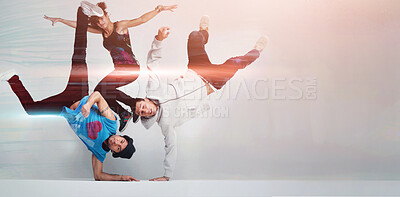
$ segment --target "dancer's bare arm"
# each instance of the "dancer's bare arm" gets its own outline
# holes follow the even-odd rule
[[[165,6],[159,5],[153,10],[144,14],[141,16],[137,18],[129,20],[123,20],[119,22],[117,32],[121,33],[119,32],[125,33],[125,31],[129,28],[141,25],[142,24],[147,22],[152,19],[159,13],[163,11],[167,11],[168,10],[172,12],[177,8],[177,5]]]
[[[99,160],[92,154],[92,165],[94,177],[96,181],[140,181],[131,176],[125,175],[116,175],[110,174],[103,172],[103,163]]]
[[[44,15],[44,19],[48,20],[52,22],[52,26],[54,26],[55,23],[60,22],[70,27],[75,28],[76,28],[77,24],[77,22],[75,21],[59,18],[51,17],[47,17],[49,16]],[[88,28],[88,32],[97,34],[101,34],[102,32],[101,30],[90,26]]]
[[[71,110],[75,110],[79,105],[80,101],[75,102],[72,106],[71,104],[70,108]]]
[[[84,117],[88,117],[89,116],[91,107],[96,103],[99,110],[103,116],[111,120],[116,120],[115,116],[112,112],[112,111],[109,107],[108,103],[106,101],[98,91],[94,91],[90,96],[86,104],[83,105],[81,111]]]

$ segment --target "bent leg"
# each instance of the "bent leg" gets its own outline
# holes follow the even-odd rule
[[[117,113],[121,117],[122,112],[127,112],[117,101],[117,100],[129,106],[133,104],[131,102],[133,98],[121,91],[116,88],[123,86],[131,83],[137,79],[139,75],[140,69],[139,65],[116,65],[114,71],[113,71],[100,81],[95,90],[100,92],[105,99],[112,110]]]
[[[246,67],[256,60],[260,56],[260,52],[254,49],[249,52],[243,56],[239,56],[228,59],[226,62],[220,65],[211,65],[213,64],[202,66],[197,66],[189,69],[195,70],[194,71],[201,76],[217,89],[221,89],[235,74],[238,70]]]
[[[23,85],[18,76],[14,75],[13,77],[8,80],[8,82],[11,88],[20,101],[21,104],[29,115],[48,115],[52,114],[57,115],[62,111],[63,106],[68,106],[72,104],[72,103],[68,97],[65,97],[63,93],[50,97],[40,101],[34,101],[30,94]]]
[[[35,108],[35,103],[33,99],[20,80],[18,75],[15,75],[9,79],[8,82],[11,88],[20,101],[21,105],[23,106],[25,110],[28,114],[32,115],[34,115],[30,113],[33,112],[37,111],[36,106]]]
[[[88,95],[88,71],[86,61],[87,37],[87,31],[89,19],[82,11],[82,8],[79,7],[77,13],[77,26],[75,34],[74,49],[74,53],[72,57],[72,63],[70,75],[67,86],[63,92],[65,96],[69,97],[74,102],[79,100],[84,96]]]
[[[19,99],[26,112],[30,115],[51,114],[58,114],[62,111],[63,105],[68,107],[88,93],[87,67],[86,64],[86,53],[88,17],[82,13],[81,8],[79,8],[77,15],[77,26],[75,34],[74,55],[73,53],[71,71],[68,83],[66,89],[61,93],[40,101],[34,101],[29,93],[25,88],[17,75],[15,75],[8,81],[13,91]]]
[[[187,48],[188,55],[189,65],[196,64],[211,64],[211,63],[207,54],[205,50],[205,45],[208,41],[208,39],[209,35],[207,31],[203,30],[199,31],[195,31],[191,32],[188,39]]]
[[[205,45],[208,41],[209,33],[204,30],[199,31],[194,31],[189,35],[187,48],[188,50],[188,60],[189,58],[188,68],[194,71],[202,77],[217,89],[221,89],[234,75],[238,70],[244,68],[253,62],[259,57],[260,53],[259,51],[254,49],[249,52],[243,56],[234,57],[229,59],[224,63],[220,65],[216,65],[211,63],[207,54],[205,50]]]

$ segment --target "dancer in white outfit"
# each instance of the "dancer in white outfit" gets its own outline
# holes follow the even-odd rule
[[[160,127],[165,138],[165,147],[164,174],[162,177],[151,179],[153,181],[168,181],[173,175],[173,171],[175,166],[177,155],[175,128],[181,125],[187,121],[200,115],[210,108],[205,99],[208,95],[223,87],[228,80],[233,77],[238,70],[244,68],[257,59],[267,43],[267,38],[264,36],[258,40],[253,50],[243,56],[234,57],[227,60],[224,64],[216,65],[211,63],[205,51],[204,47],[208,40],[209,17],[203,16],[200,22],[200,30],[192,32],[189,36],[188,43],[188,52],[189,60],[188,69],[185,73],[174,78],[163,75],[170,69],[159,64],[162,57],[162,41],[169,36],[168,27],[164,27],[160,28],[152,44],[148,55],[147,66],[149,73],[149,78],[146,91],[147,95],[145,99],[136,99],[131,102],[136,102],[134,111],[136,115],[141,116],[141,121],[145,128],[148,129],[157,122]]]

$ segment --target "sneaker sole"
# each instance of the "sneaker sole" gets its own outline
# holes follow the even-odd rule
[[[102,17],[104,14],[102,9],[96,5],[90,3],[86,1],[82,1],[81,3],[81,7],[83,8],[84,15],[85,14],[90,17],[91,16],[95,16]],[[88,12],[90,13],[87,13]]]
[[[202,29],[207,28],[208,30],[210,23],[210,17],[207,15],[205,15],[201,17],[199,26],[201,30]]]
[[[259,38],[256,43],[255,48],[258,50],[262,50],[260,51],[264,50],[267,45],[269,40],[267,36],[263,36]]]

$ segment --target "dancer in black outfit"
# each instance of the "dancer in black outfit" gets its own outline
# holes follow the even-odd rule
[[[172,11],[177,8],[177,5],[167,6],[159,5],[153,10],[144,14],[138,18],[113,22],[110,20],[108,12],[106,10],[106,5],[103,1],[95,5],[83,0],[81,5],[92,10],[98,10],[104,13],[102,17],[93,16],[89,19],[91,24],[88,29],[88,32],[98,34],[102,34],[103,38],[103,46],[110,52],[114,65],[114,70],[101,80],[95,89],[95,90],[100,92],[108,102],[112,110],[117,113],[120,118],[120,124],[119,131],[121,132],[126,128],[129,121],[133,118],[134,123],[138,120],[138,116],[134,115],[121,106],[117,101],[117,100],[131,107],[132,103],[128,102],[132,99],[130,96],[119,90],[117,88],[127,85],[133,82],[138,78],[140,70],[139,63],[132,51],[131,43],[128,29],[134,27],[135,27],[147,22],[163,11]],[[51,21],[53,25],[58,22],[65,24],[76,29],[76,22],[64,19],[44,16],[44,18]]]

